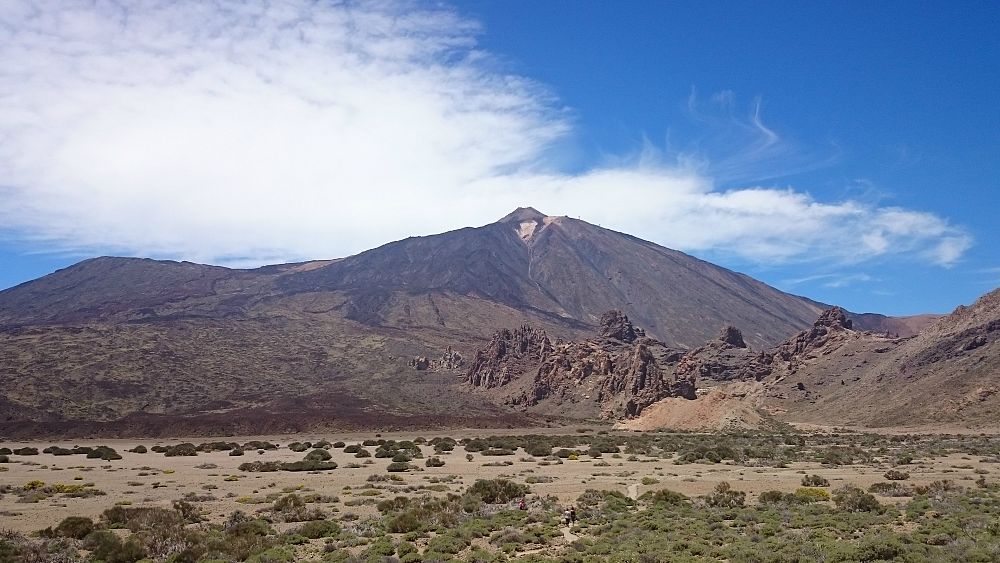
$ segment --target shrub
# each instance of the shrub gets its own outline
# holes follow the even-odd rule
[[[164,530],[170,528],[180,528],[184,523],[182,515],[176,510],[154,507],[133,507],[115,506],[103,512],[101,518],[108,527],[117,528],[126,528],[133,532],[152,530]]]
[[[240,448],[239,444],[230,442],[218,441],[212,442],[202,443],[197,446],[197,451],[205,452],[222,451],[227,451],[236,448]]]
[[[434,449],[436,453],[449,452],[453,451],[456,445],[456,441],[449,439],[433,443]]]
[[[829,501],[831,497],[830,493],[823,488],[811,487],[801,487],[795,491],[794,495],[793,495],[796,501],[806,504],[817,502]]]
[[[364,449],[360,449],[356,452],[354,457],[359,458],[368,458],[372,457],[372,455],[368,450]]]
[[[269,442],[263,441],[249,441],[242,446],[242,449],[247,450],[276,450],[277,446]]]
[[[0,463],[9,463],[9,459],[8,455],[4,454],[0,454]]]
[[[268,462],[257,461],[253,462],[248,462],[240,464],[238,468],[240,471],[251,472],[270,472],[279,471],[281,468],[281,463],[272,461]]]
[[[833,499],[838,509],[850,512],[881,512],[882,506],[875,497],[854,486],[845,486],[834,492]]]
[[[28,447],[22,447],[24,448],[15,449],[11,452],[15,455],[26,456],[35,455],[39,454],[38,448]]]
[[[884,474],[884,478],[890,481],[895,481],[906,480],[910,478],[910,474],[907,472],[893,469],[888,471]]]
[[[646,492],[641,498],[645,501],[651,504],[678,505],[689,504],[689,498],[681,493],[666,489],[659,489],[661,490]]]
[[[333,449],[334,448],[345,448],[346,444],[342,441],[337,441],[332,444]]]
[[[164,455],[167,457],[193,456],[197,456],[197,447],[191,443],[182,443],[176,445],[170,446],[164,451]]]
[[[289,450],[296,452],[302,452],[310,448],[311,444],[308,443],[294,442],[288,445]]]
[[[83,548],[92,551],[91,556],[93,560],[109,563],[129,563],[141,560],[146,557],[146,553],[136,537],[130,537],[124,543],[112,532],[105,530],[99,530],[92,533],[85,538]]]
[[[228,455],[231,456],[240,456],[244,455],[244,451],[242,449],[238,448],[234,448],[234,449],[230,451]]]
[[[10,455],[13,453],[11,449],[6,447],[0,447],[0,455]]]
[[[107,461],[123,459],[113,448],[105,446],[99,446],[85,455],[89,459],[99,459]]]
[[[889,497],[900,497],[911,496],[913,493],[912,489],[906,484],[897,482],[881,482],[872,484],[868,489],[868,492]]]
[[[422,523],[420,518],[412,512],[406,511],[389,518],[386,525],[387,530],[391,533],[406,533],[418,531],[422,528]]]
[[[431,457],[426,460],[425,465],[427,467],[443,467],[446,463],[438,457]]]
[[[774,490],[770,490],[761,493],[758,497],[758,502],[761,504],[779,504],[787,501],[786,494],[780,491]]]
[[[392,461],[398,463],[405,463],[410,462],[412,458],[408,454],[400,452],[396,454],[392,457]]]
[[[830,485],[829,481],[825,478],[819,475],[812,474],[804,476],[801,483],[803,487],[829,487]]]
[[[147,453],[148,451],[146,447],[142,445],[139,445],[134,448],[128,451],[132,453],[143,454]]]
[[[280,469],[286,471],[322,471],[333,470],[339,467],[337,463],[328,461],[302,460],[302,461],[283,463],[280,464]]]
[[[707,506],[725,508],[739,508],[745,505],[746,492],[732,490],[728,482],[721,482],[716,485],[713,493],[705,496],[704,499]]]
[[[388,465],[386,470],[389,472],[404,472],[408,471],[411,467],[408,463],[402,462],[393,462]]]
[[[306,455],[304,459],[307,461],[326,461],[332,458],[332,455],[327,451],[323,449],[314,449]]]
[[[314,539],[337,536],[340,532],[340,529],[336,522],[329,520],[315,520],[307,522],[294,533],[310,539]]]
[[[524,496],[530,491],[529,487],[506,479],[494,479],[490,480],[478,480],[469,488],[468,494],[479,497],[483,502],[490,504],[506,503]]]
[[[552,447],[550,444],[541,442],[535,442],[525,445],[525,452],[529,455],[535,457],[546,457],[552,454]]]
[[[82,539],[91,533],[94,529],[94,523],[90,518],[78,516],[69,516],[61,521],[55,529],[55,535],[76,539]]]

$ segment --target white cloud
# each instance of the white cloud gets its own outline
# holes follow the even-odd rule
[[[334,4],[289,1],[265,3],[150,2],[121,5],[110,2],[6,2],[0,12],[0,222],[8,236],[34,239],[50,248],[125,252],[215,262],[260,262],[339,256],[407,236],[492,221],[518,205],[532,205],[546,212],[576,216],[683,250],[725,253],[754,261],[862,260],[899,253],[946,266],[959,260],[972,239],[936,215],[851,201],[821,202],[794,188],[756,187],[720,190],[715,180],[740,178],[740,171],[784,155],[779,136],[760,121],[759,102],[744,124],[759,140],[708,167],[662,162],[652,154],[570,176],[552,168],[546,159],[573,127],[557,100],[537,82],[507,73],[474,43],[479,26],[450,10],[387,2]],[[716,102],[732,105],[732,93],[723,93]],[[677,162],[700,162],[687,154]]]

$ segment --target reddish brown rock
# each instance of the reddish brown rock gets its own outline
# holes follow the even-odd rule
[[[666,397],[695,398],[695,376],[675,377],[674,368],[683,355],[682,351],[669,348],[660,341],[646,337],[642,329],[634,327],[625,315],[617,310],[602,314],[600,338],[552,345],[542,332],[525,327],[512,331],[499,331],[486,348],[478,353],[467,377],[469,384],[489,389],[511,386],[506,402],[529,409],[540,405],[557,410],[562,407],[577,415],[591,412],[604,418],[616,419],[638,415],[644,408]]]
[[[496,332],[487,346],[478,351],[466,375],[467,382],[477,387],[494,388],[508,384],[514,376],[534,367],[552,350],[552,345],[545,332],[528,326],[522,326],[514,330],[504,329]]]

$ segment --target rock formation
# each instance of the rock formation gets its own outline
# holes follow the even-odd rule
[[[678,377],[696,377],[706,380],[721,382],[740,380],[759,380],[767,374],[768,370],[755,360],[759,357],[745,343],[740,329],[727,325],[722,328],[717,338],[690,352],[681,359],[675,371]]]
[[[518,381],[522,383],[507,398],[508,403],[528,408],[550,403],[566,404],[582,403],[595,407],[602,418],[616,419],[638,415],[643,409],[665,397],[695,398],[695,376],[676,378],[673,369],[683,355],[682,351],[669,348],[657,340],[646,337],[644,331],[633,326],[626,315],[617,310],[602,314],[600,336],[594,339],[552,344],[543,332],[526,327],[498,331],[486,348],[478,352],[467,376],[468,384],[487,389],[501,388]]]
[[[474,386],[490,389],[503,386],[509,383],[514,376],[521,373],[529,366],[536,365],[552,351],[552,345],[544,331],[538,330],[528,326],[522,326],[514,330],[504,329],[496,332],[487,346],[478,351],[466,375],[467,382]]]
[[[415,356],[408,361],[408,366],[420,371],[428,370],[437,371],[456,370],[464,365],[464,359],[461,354],[453,350],[450,345],[444,354],[439,358],[433,360],[425,356]]]

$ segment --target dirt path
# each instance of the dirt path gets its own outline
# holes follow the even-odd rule
[[[564,538],[569,544],[579,539],[579,537],[572,533],[569,526],[564,526],[561,530]]]

